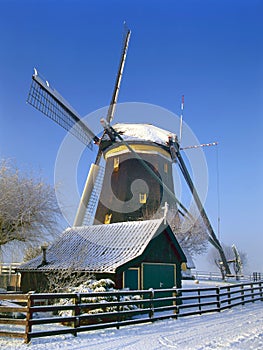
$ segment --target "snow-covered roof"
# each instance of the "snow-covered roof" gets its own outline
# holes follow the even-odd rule
[[[159,228],[163,227],[163,219],[139,221],[115,223],[107,225],[95,225],[69,228],[65,230],[61,237],[47,249],[46,256],[47,264],[41,267],[42,255],[41,255],[30,261],[23,264],[19,267],[19,271],[28,270],[36,270],[40,271],[44,270],[63,269],[71,267],[76,270],[85,270],[96,273],[104,273],[102,272],[114,273],[118,267],[141,255],[144,251],[151,240],[160,233]]]
[[[124,140],[129,142],[132,141],[138,142],[139,141],[147,141],[156,143],[167,147],[168,140],[169,136],[176,136],[172,132],[162,129],[150,124],[124,124],[120,123],[113,125],[114,130],[115,130],[121,135]],[[115,140],[118,141],[118,139]]]

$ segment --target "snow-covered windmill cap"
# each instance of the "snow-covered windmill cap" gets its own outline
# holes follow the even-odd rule
[[[125,124],[119,123],[112,126],[122,137],[125,141],[129,142],[136,141],[134,142],[143,141],[147,141],[156,143],[164,146],[168,145],[169,138],[171,137],[175,139],[176,135],[167,130],[161,129],[157,127],[150,124]]]

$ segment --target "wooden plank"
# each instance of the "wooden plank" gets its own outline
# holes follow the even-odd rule
[[[32,300],[36,300],[51,299],[73,299],[76,297],[76,293],[32,293],[31,296]],[[90,296],[92,297],[93,295],[91,292]]]
[[[76,307],[77,306],[73,304],[69,304],[67,305],[54,305],[38,306],[34,306],[30,307],[30,311],[33,313],[38,312],[46,312],[55,311],[70,310],[74,310]]]
[[[25,338],[25,334],[23,333],[16,332],[12,332],[0,331],[0,336],[10,337],[21,338]]]
[[[60,329],[48,331],[44,331],[40,332],[39,331],[35,332],[31,332],[28,334],[30,338],[35,338],[49,336],[59,335],[66,334],[72,334],[79,330],[78,329],[72,328],[66,328],[64,329],[62,328]]]
[[[12,300],[27,301],[28,299],[28,295],[20,294],[7,293],[3,294],[0,293],[0,300],[10,300],[14,301]]]
[[[7,318],[0,318],[0,324],[6,324],[21,325],[26,325],[26,321],[25,319],[21,319]]]
[[[120,301],[108,302],[108,301],[104,303],[99,302],[95,303],[84,303],[78,304],[78,307],[82,309],[88,309],[105,308],[115,306],[121,306],[119,307],[130,305],[139,305],[143,303],[144,304],[151,302],[153,301],[150,299],[140,299],[138,300]],[[155,300],[160,300],[164,298],[159,298],[161,299],[157,299]],[[168,300],[169,300],[169,298],[165,298]]]
[[[29,322],[31,326],[35,325],[48,324],[55,323],[70,322],[74,322],[75,320],[75,316],[70,316],[66,317],[62,316],[60,317],[42,318],[30,319]]]
[[[180,289],[173,289],[170,291],[180,291],[182,293],[187,293],[191,292],[189,293],[196,292],[196,294],[198,290],[197,288],[184,288]],[[201,292],[206,291],[212,291],[216,292],[216,287],[205,287],[203,288],[204,287],[198,289],[201,291]]]
[[[30,310],[26,307],[16,307],[4,306],[0,306],[0,313],[7,312],[16,312],[25,313],[29,311]]]

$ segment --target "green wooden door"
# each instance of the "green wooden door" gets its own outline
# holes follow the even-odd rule
[[[126,270],[124,273],[124,288],[128,288],[132,290],[138,290],[139,288],[139,269],[136,268],[132,269],[133,268]]]
[[[172,264],[152,264],[145,263],[143,266],[143,289],[147,289],[151,288],[155,289],[155,298],[162,298],[163,301],[155,302],[155,307],[165,306],[168,305],[172,305],[172,301],[167,301],[166,297],[172,297],[174,293],[168,292],[158,292],[157,289],[163,289],[174,288],[176,281],[176,266]]]
[[[175,265],[171,264],[149,264],[144,263],[143,266],[143,289],[147,289],[151,288],[156,289],[163,289],[170,288],[174,287],[176,283],[175,280]]]

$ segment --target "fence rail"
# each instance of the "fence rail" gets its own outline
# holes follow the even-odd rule
[[[11,294],[0,294],[0,313],[1,317],[0,320],[0,324],[7,325],[12,325],[12,330],[0,330],[0,336],[5,336],[23,338],[26,342],[27,337],[26,330],[26,316],[29,311],[28,304],[29,296],[27,295],[9,293]],[[16,326],[25,326],[21,329]],[[15,316],[15,319],[10,317]],[[16,318],[20,316],[22,318]],[[0,327],[3,328],[5,327]]]
[[[222,275],[218,272],[211,272],[194,270],[191,272],[191,276],[197,279],[205,280],[222,281]],[[258,272],[254,272],[250,274],[245,274],[241,276],[236,276],[234,275],[224,277],[227,279],[225,280],[230,280],[237,279],[241,282],[250,281],[260,281],[263,277],[263,273]]]
[[[20,280],[20,274],[16,272],[16,268],[21,264],[19,263],[10,263],[12,264],[6,263],[0,263],[0,289],[15,290],[19,290]]]
[[[0,319],[0,324],[7,325],[12,328],[0,331],[0,336],[21,337],[27,343],[33,338],[71,333],[75,336],[80,332],[112,327],[118,328],[122,326],[154,321],[169,318],[177,318],[192,315],[199,315],[210,312],[216,312],[239,305],[244,305],[251,302],[263,301],[263,281],[228,285],[219,287],[176,289],[157,289],[129,291],[123,290],[111,292],[95,293],[57,293],[39,294],[35,293],[23,294],[0,294],[0,315],[6,316]],[[60,311],[67,311],[67,315],[59,315]],[[17,317],[21,318],[10,318],[10,315]],[[50,325],[46,329],[42,325]]]
[[[21,263],[0,263],[0,274],[16,274],[15,269],[21,265]]]

